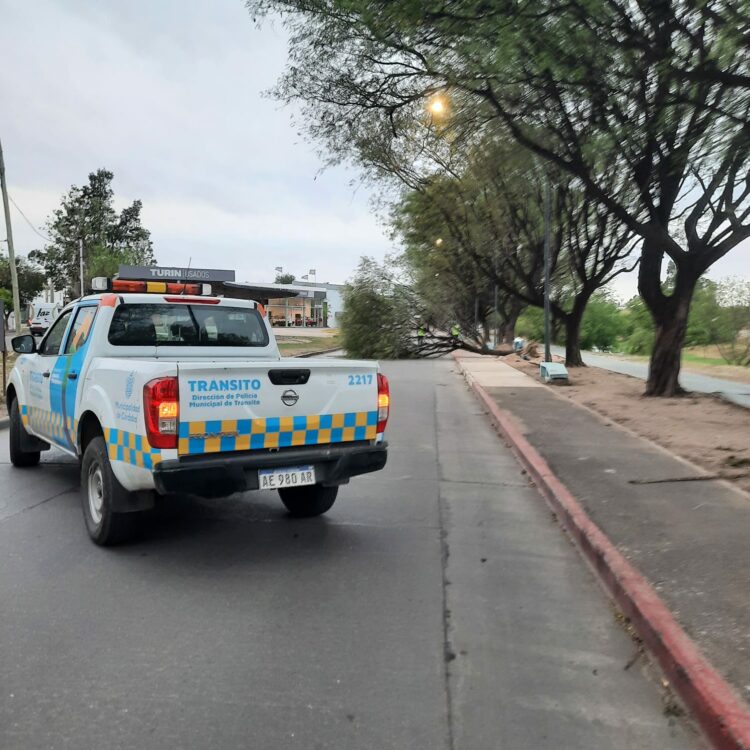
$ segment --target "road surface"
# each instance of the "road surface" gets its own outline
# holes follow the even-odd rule
[[[736,382],[695,373],[688,372],[683,369],[680,374],[680,382],[686,390],[720,395],[726,399],[750,409],[750,384]],[[639,378],[645,380],[648,375],[648,363],[636,361],[621,359],[613,355],[595,353],[588,351],[583,351],[583,357],[586,364]],[[564,347],[552,346],[552,353],[564,357],[565,353]]]
[[[352,481],[327,517],[304,521],[289,520],[274,493],[252,494],[214,501],[179,498],[145,527],[143,539],[132,546],[110,550],[95,548],[85,535],[78,497],[77,465],[57,453],[47,454],[40,468],[20,471],[7,464],[7,431],[0,432],[0,741],[2,750],[132,748],[208,748],[426,750],[581,750],[703,747],[683,721],[665,717],[661,689],[643,668],[643,659],[626,669],[637,652],[593,578],[503,444],[496,437],[449,360],[387,364],[395,408],[388,434],[392,445],[387,471]]]

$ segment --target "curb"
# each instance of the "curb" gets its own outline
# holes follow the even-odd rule
[[[554,474],[544,459],[526,439],[510,418],[464,368],[459,359],[454,357],[457,365],[481,404],[486,408],[495,427],[510,445],[512,452],[527,471],[609,593],[637,630],[639,635],[655,657],[675,690],[694,715],[712,746],[718,750],[750,750],[750,710],[709,662],[683,630],[667,607],[648,582],[624,557],[598,526],[591,520],[577,500]]]

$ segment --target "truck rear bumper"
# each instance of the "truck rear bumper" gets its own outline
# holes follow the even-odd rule
[[[160,494],[185,493],[207,497],[220,497],[243,491],[259,489],[258,471],[262,469],[314,465],[318,483],[328,486],[337,485],[347,482],[350,477],[380,470],[385,466],[387,459],[387,442],[377,444],[335,445],[311,448],[291,448],[278,451],[252,451],[229,454],[192,456],[174,460],[163,461],[154,468],[153,473],[156,489]]]

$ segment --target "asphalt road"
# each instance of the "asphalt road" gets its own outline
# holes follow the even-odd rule
[[[389,430],[390,458],[386,471],[352,481],[325,519],[290,521],[274,493],[252,494],[214,501],[179,498],[145,526],[142,540],[126,548],[99,550],[86,537],[79,507],[77,466],[58,454],[47,454],[41,468],[20,471],[7,464],[7,430],[0,440],[0,749],[189,748],[467,750],[694,748],[703,746],[682,720],[665,717],[662,692],[640,659],[627,669],[637,652],[594,580],[505,447],[495,436],[449,360],[386,364],[392,383],[394,412]]]
[[[680,374],[680,383],[686,390],[720,395],[724,398],[745,407],[750,408],[750,384],[741,383],[695,373],[688,372],[683,369]],[[588,351],[584,351],[583,356],[585,364],[647,380],[649,367],[648,363],[622,359],[612,355],[595,353]],[[565,353],[564,347],[552,346],[552,353],[564,357]]]

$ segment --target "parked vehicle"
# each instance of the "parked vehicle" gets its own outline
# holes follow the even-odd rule
[[[263,308],[254,302],[201,295],[203,285],[95,279],[96,287],[105,291],[78,299],[63,310],[38,346],[30,334],[11,339],[18,356],[5,394],[10,418],[10,460],[18,468],[38,465],[41,451],[54,446],[80,459],[82,504],[88,533],[97,544],[108,545],[129,538],[137,514],[154,506],[155,495],[182,492],[205,496],[224,496],[243,490],[276,489],[292,516],[317,516],[332,508],[340,486],[354,476],[384,468],[388,455],[384,436],[390,405],[389,384],[375,362],[328,359],[282,360]]]
[[[31,334],[37,336],[43,336],[57,317],[62,307],[55,303],[37,303],[30,306],[28,323]]]

